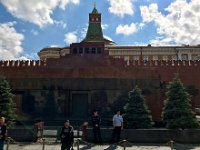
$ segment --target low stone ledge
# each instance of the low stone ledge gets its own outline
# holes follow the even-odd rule
[[[181,143],[192,143],[190,144],[200,143],[200,129],[189,129],[179,130],[159,129],[123,129],[121,135],[121,139],[125,139],[133,143],[165,143],[170,141],[171,140]],[[8,131],[8,135],[17,141],[24,141],[22,142],[30,141],[34,141],[36,140],[36,136],[33,129],[18,128],[10,129]],[[112,133],[112,128],[102,128],[101,131],[103,142],[107,143],[111,141]],[[92,128],[88,128],[86,131],[87,135],[85,140],[89,142],[93,142],[93,133]],[[57,127],[54,129],[58,129]],[[58,132],[60,132],[59,129]]]
[[[200,129],[187,129],[181,130],[159,129],[123,129],[121,133],[121,139],[125,139],[133,143],[165,143],[170,141],[171,140],[182,143],[200,143]],[[107,142],[111,141],[112,133],[112,129],[110,128],[102,128],[101,131],[103,142]],[[87,141],[93,142],[93,132],[91,128],[88,128],[87,131]]]

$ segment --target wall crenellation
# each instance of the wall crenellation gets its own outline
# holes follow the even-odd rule
[[[189,67],[196,66],[200,66],[200,61],[194,61],[170,60],[148,60],[150,61],[130,60],[128,61],[120,59],[116,59],[113,61],[112,59],[110,65],[116,66],[133,67],[177,67],[182,66]],[[39,60],[9,60],[3,61],[5,60],[1,60],[0,63],[0,67],[44,67],[48,65],[47,61]],[[62,63],[61,64],[62,66]]]
[[[38,60],[4,60],[6,61],[2,60],[0,62],[0,67],[41,67],[46,66],[46,61]]]
[[[156,60],[152,61],[154,60],[144,61],[137,60],[133,61],[134,60],[130,61],[126,61],[126,66],[134,67],[135,65],[135,67],[140,66],[152,67],[150,66],[155,67],[153,66],[158,67],[177,67],[182,66],[189,67],[196,66],[200,66],[200,61],[185,61],[177,60],[179,61],[175,60]]]

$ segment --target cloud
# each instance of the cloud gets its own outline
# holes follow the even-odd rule
[[[189,1],[185,0],[176,0],[170,4],[165,10],[168,13],[165,15],[158,11],[158,5],[154,3],[153,3],[148,6],[140,6],[141,14],[144,23],[154,22],[157,28],[157,32],[159,36],[152,40],[151,42],[157,43],[176,44],[186,44],[195,45],[200,43],[200,27],[199,29],[200,23],[200,1],[198,0],[193,0]]]
[[[134,13],[132,0],[108,0],[109,4],[110,2],[109,12],[121,17],[124,17],[124,15],[133,15],[133,13]]]
[[[23,34],[17,32],[13,26],[17,23],[15,22],[9,22],[7,23],[1,23],[0,26],[0,59],[2,60],[6,60],[17,59],[21,57],[20,55],[23,53],[22,42],[24,38]]]
[[[32,28],[31,33],[36,36],[38,35],[38,31],[37,31],[33,29]]]
[[[140,23],[139,26],[140,29],[144,29],[142,28],[146,25],[144,23]]]
[[[60,2],[59,7],[64,10],[65,10],[65,6],[70,3],[79,4],[80,2],[80,0],[60,0]]]
[[[109,26],[108,24],[102,24],[101,27],[102,25],[102,30],[106,30]]]
[[[57,7],[62,8],[60,9],[65,9],[65,6],[70,3],[78,4],[79,2],[79,0],[1,0],[0,2],[4,5],[8,12],[10,13],[17,18],[24,20],[37,25],[41,27],[43,27],[49,24],[53,24],[55,23],[51,16],[53,14],[53,10]]]
[[[26,54],[28,53],[23,53],[23,56],[19,57],[20,60],[38,60],[39,58],[38,54],[36,53],[38,52],[33,52],[35,53]]]
[[[74,43],[78,42],[78,38],[76,34],[76,32],[70,32],[65,34],[65,39],[64,40],[67,45],[71,45],[69,44]]]
[[[49,46],[52,48],[62,47],[60,45],[56,45],[54,44]]]
[[[80,37],[79,35],[80,39],[79,38],[80,41],[83,40],[86,36],[88,28],[88,24],[86,24],[85,27],[81,28],[83,29],[78,30],[78,33],[80,33]]]
[[[58,25],[56,26],[60,27],[64,29],[68,26],[67,25],[65,22],[61,21],[55,21],[57,20],[54,21],[55,25]]]
[[[158,9],[158,7],[156,3],[153,3],[148,6],[150,7],[145,6],[141,6],[140,9],[141,11],[141,15],[143,19],[143,22],[150,22],[154,20],[158,19],[161,14],[159,14]]]
[[[116,34],[119,34],[130,35],[136,32],[137,30],[137,28],[135,24],[133,23],[129,24],[131,25],[122,25],[120,24],[116,29]]]
[[[174,43],[170,40],[172,39],[164,36],[157,36],[155,39],[151,40],[150,41],[151,45],[159,46],[162,45],[162,46],[164,45],[168,46],[166,45],[175,45],[175,43]]]

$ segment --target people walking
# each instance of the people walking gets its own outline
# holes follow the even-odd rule
[[[120,110],[116,111],[118,112],[113,116],[113,127],[112,140],[113,144],[115,142],[119,142],[120,141],[120,137],[121,131],[123,128],[123,118],[120,114]]]
[[[66,120],[64,123],[64,125],[61,130],[60,136],[61,140],[61,150],[70,150],[72,148],[74,140],[74,133],[73,128],[70,124],[69,120]]]
[[[93,128],[94,143],[97,143],[102,144],[102,140],[101,136],[100,127],[101,119],[98,113],[99,112],[95,110],[93,113],[92,118],[91,116],[91,120]]]
[[[4,142],[6,137],[6,133],[7,131],[5,123],[5,119],[6,118],[2,117],[0,119],[0,150],[3,150],[4,146]]]

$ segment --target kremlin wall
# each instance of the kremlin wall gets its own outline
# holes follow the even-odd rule
[[[197,58],[200,56],[200,46],[180,46],[173,51],[169,51],[170,47],[163,47],[162,51],[158,51],[158,47],[143,46],[143,50],[149,48],[153,50],[148,52],[151,57],[147,56],[144,51],[138,47],[140,51],[134,51],[133,47],[126,48],[123,58],[119,55],[113,55],[109,47],[123,51],[123,47],[118,46],[114,42],[104,38],[101,27],[101,15],[97,10],[95,6],[93,10],[89,15],[89,22],[88,31],[85,39],[79,43],[72,43],[68,48],[46,48],[39,51],[38,54],[42,60],[16,60],[0,61],[0,76],[4,76],[10,83],[14,97],[13,99],[16,104],[17,112],[23,120],[28,120],[40,118],[52,120],[61,120],[67,118],[73,120],[86,120],[94,109],[98,110],[103,119],[110,120],[117,109],[122,109],[128,96],[128,92],[137,85],[141,88],[147,104],[155,121],[160,121],[163,105],[165,98],[166,86],[171,81],[175,73],[178,73],[181,80],[191,95],[191,102],[193,109],[200,108],[200,97],[199,93],[200,87],[200,63]],[[129,54],[129,48],[133,52]],[[133,59],[129,59],[130,54]]]

